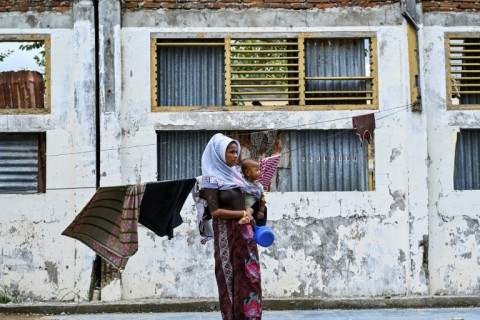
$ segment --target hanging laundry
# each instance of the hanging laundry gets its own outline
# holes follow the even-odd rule
[[[254,132],[250,134],[250,140],[251,144],[250,151],[250,158],[257,160],[259,160],[261,154],[264,153],[265,156],[269,156],[272,154],[274,147],[277,134],[277,130],[270,130],[266,131]]]
[[[362,148],[365,140],[370,144],[372,143],[374,137],[375,121],[375,116],[373,112],[369,114],[362,115],[360,116],[356,116],[352,118],[353,128],[356,129],[356,134],[359,136],[361,143]]]
[[[250,158],[257,160],[259,159],[260,152],[260,148],[263,140],[263,132],[254,132],[250,134],[251,147],[250,145]]]
[[[261,159],[260,162],[260,167],[261,175],[259,181],[263,186],[266,191],[269,191],[269,189],[273,176],[274,176],[280,162],[281,158],[281,154],[278,154],[273,156]]]
[[[187,198],[195,183],[196,178],[147,183],[144,196],[142,201],[140,210],[139,223],[153,231],[156,235],[161,236],[167,235],[170,240],[173,236],[173,229],[180,225],[183,221],[180,212]]]
[[[105,260],[118,269],[124,269],[128,259],[138,251],[138,221],[161,237],[167,235],[170,240],[173,236],[173,229],[183,222],[179,214],[187,197],[195,182],[195,179],[182,180],[155,182],[143,184],[108,187],[102,187],[98,189],[92,198],[62,234],[80,241],[92,249]]]
[[[146,185],[137,185],[110,187],[102,187],[98,189],[93,197],[81,212],[77,215],[72,223],[63,231],[62,235],[69,236],[82,242],[91,248],[99,255],[118,269],[123,269],[131,256],[137,252],[138,248],[137,224],[140,206],[145,186]]]

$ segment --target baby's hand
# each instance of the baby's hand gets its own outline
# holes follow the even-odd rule
[[[264,218],[264,212],[260,211],[258,211],[257,215],[257,219],[260,220]]]

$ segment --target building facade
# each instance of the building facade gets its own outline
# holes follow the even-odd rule
[[[36,108],[0,107],[0,141],[6,162],[0,163],[0,240],[0,284],[33,300],[88,300],[96,256],[86,245],[60,235],[99,187],[199,176],[201,152],[212,134],[223,131],[242,141],[244,158],[282,153],[282,160],[267,197],[269,224],[277,236],[274,246],[260,250],[265,298],[302,298],[437,295],[477,295],[480,291],[478,242],[480,173],[478,166],[480,133],[480,21],[478,1],[279,1],[186,1],[80,0],[72,1],[0,1],[0,41],[15,43],[30,41],[44,45],[45,105]],[[158,237],[144,227],[139,226],[139,250],[129,261],[124,271],[103,282],[107,268],[101,268],[102,299],[169,298],[216,298],[212,243],[200,244],[194,203],[189,197],[181,212],[184,221],[171,240]],[[374,141],[361,144],[352,126],[352,118],[375,113]],[[33,179],[22,179],[21,157],[27,150],[28,170]]]

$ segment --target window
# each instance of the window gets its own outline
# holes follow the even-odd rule
[[[454,179],[454,190],[480,190],[480,165],[479,161],[480,157],[480,129],[461,129],[457,136],[455,152]]]
[[[242,131],[229,131],[223,133],[240,141],[242,148],[240,157],[257,159],[281,153],[282,160],[270,187],[271,191],[291,192],[298,191],[366,191],[373,190],[373,147],[365,143],[362,147],[354,130],[310,130],[298,131],[289,131],[250,132]],[[158,161],[158,180],[171,180],[191,178],[201,175],[201,157],[204,149],[209,140],[217,131],[157,131]]]
[[[377,109],[378,91],[376,77],[376,37],[364,37],[320,38],[297,35],[293,37],[275,38],[246,38],[226,36],[222,39],[152,39],[152,64],[155,70],[152,74],[152,111],[190,110],[211,107],[224,107],[230,110],[240,110],[260,108],[285,108],[293,110],[321,110],[333,108],[346,109]]]
[[[370,39],[306,39],[305,43],[306,59],[306,75],[305,79],[306,91],[306,103],[309,105],[343,105],[347,104],[364,105],[370,105],[374,102],[373,79],[371,71],[371,57]]]
[[[447,56],[447,87],[448,109],[459,109],[480,108],[480,36],[473,37],[472,35],[447,34],[446,40]]]
[[[0,114],[13,114],[26,113],[30,114],[39,113],[47,113],[50,109],[50,67],[50,41],[48,36],[38,35],[0,35]]]
[[[46,167],[45,159],[46,151],[45,149],[46,143],[45,133],[0,133],[0,193],[44,193],[46,189],[45,181]]]
[[[181,41],[171,42],[159,41],[157,44],[157,51],[158,63],[157,67],[158,87],[158,104],[164,106],[213,106],[222,105],[224,100],[224,86],[225,82],[224,71],[224,55],[223,42],[197,40],[196,42],[189,42]]]

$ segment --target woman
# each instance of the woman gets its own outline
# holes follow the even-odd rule
[[[259,191],[248,186],[235,168],[240,150],[239,142],[220,134],[216,134],[210,140],[202,156],[202,187],[209,210],[213,218],[215,270],[222,319],[234,320],[247,319],[261,319],[262,310],[261,305],[262,295],[261,288],[260,267],[257,246],[253,238],[253,231],[250,224],[238,224],[239,220],[243,218],[253,221],[251,207],[245,210],[244,197],[243,193],[254,193]]]

